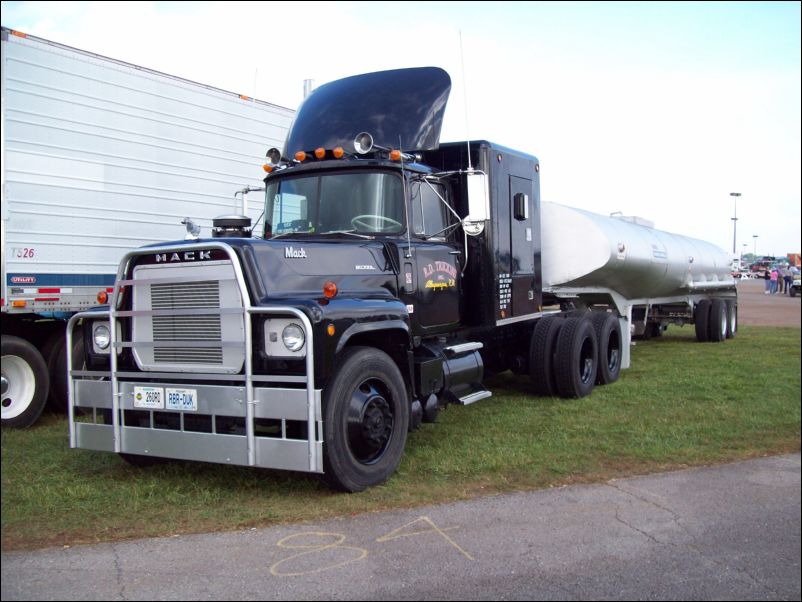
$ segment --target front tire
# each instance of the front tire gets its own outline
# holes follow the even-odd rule
[[[2,350],[2,383],[1,387],[2,427],[27,428],[34,424],[41,414],[46,404],[49,388],[49,380],[47,366],[39,351],[28,341],[14,336],[2,336],[0,343]]]
[[[357,492],[386,481],[397,469],[405,446],[409,420],[409,402],[405,384],[398,368],[389,356],[380,350],[366,347],[355,347],[345,351],[339,362],[334,377],[324,391],[324,479],[331,487],[348,492]]]

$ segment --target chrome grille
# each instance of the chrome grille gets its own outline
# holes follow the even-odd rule
[[[242,369],[245,359],[245,328],[242,296],[231,261],[214,261],[197,263],[151,264],[136,265],[133,274],[134,281],[132,339],[135,359],[140,370],[185,372],[190,371],[206,371],[212,373],[236,373]]]
[[[203,315],[154,316],[152,321],[154,348],[154,362],[161,363],[201,364],[223,364],[222,346],[197,347],[169,346],[161,346],[156,343],[163,341],[201,341],[221,343],[222,339],[221,318],[219,314]],[[212,309],[218,310],[220,306],[219,281],[203,281],[202,282],[167,284],[154,284],[150,286],[152,310]]]
[[[186,348],[182,347],[157,347],[154,348],[154,360],[158,363],[204,364],[223,364],[223,352],[221,347]]]
[[[151,305],[153,310],[166,309],[185,309],[208,308],[218,309],[220,305],[219,281],[205,281],[196,283],[174,284],[151,284]]]

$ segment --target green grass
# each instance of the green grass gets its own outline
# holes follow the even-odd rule
[[[590,397],[577,400],[530,397],[527,379],[506,373],[488,381],[494,397],[467,407],[450,407],[441,413],[437,424],[426,424],[409,438],[405,455],[397,474],[385,485],[355,495],[332,493],[311,475],[187,462],[173,462],[147,469],[133,469],[113,454],[68,449],[66,419],[50,414],[31,430],[2,432],[2,548],[6,550],[239,528],[303,521],[469,498],[478,495],[602,480],[614,477],[800,450],[800,330],[795,328],[743,327],[736,339],[720,344],[695,343],[692,328],[670,328],[662,338],[638,343],[632,350],[632,366],[615,385],[597,388]]]

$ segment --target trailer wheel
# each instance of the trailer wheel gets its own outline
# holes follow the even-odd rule
[[[708,327],[710,315],[710,301],[706,299],[702,299],[697,303],[694,314],[694,321],[696,336],[698,342],[706,342],[710,340]]]
[[[726,337],[731,339],[735,337],[737,333],[738,320],[737,315],[738,310],[736,301],[731,300],[727,300],[726,304],[727,322],[728,323]]]
[[[0,385],[2,412],[2,427],[27,428],[36,422],[45,406],[49,389],[49,381],[46,364],[38,350],[29,342],[14,336],[2,336],[0,343],[2,350],[2,380]]]
[[[535,394],[542,396],[554,396],[558,394],[554,373],[554,356],[556,349],[557,338],[564,323],[563,319],[552,317],[548,317],[540,320],[534,328],[530,345],[530,356],[529,361],[530,375]]]
[[[555,359],[555,379],[560,396],[568,398],[579,398],[590,394],[594,387],[597,375],[598,345],[595,332],[591,321],[586,318],[571,318],[566,320],[559,334]]]
[[[723,341],[727,338],[728,322],[726,303],[725,299],[715,298],[711,301],[709,324],[709,340],[715,342],[719,342]]]
[[[598,362],[596,384],[602,385],[611,384],[619,378],[623,353],[622,346],[622,334],[619,320],[615,314],[604,312],[594,312],[591,319],[595,330],[598,344]]]
[[[385,481],[393,474],[399,465],[406,441],[409,418],[409,404],[405,385],[399,369],[388,355],[379,350],[366,347],[355,347],[345,351],[331,381],[324,392],[324,480],[332,487],[343,491],[356,492]]]

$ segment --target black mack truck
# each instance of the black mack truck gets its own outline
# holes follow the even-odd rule
[[[334,488],[355,492],[389,479],[399,464],[410,431],[435,420],[443,403],[469,404],[492,395],[482,384],[484,373],[508,370],[530,375],[534,393],[578,398],[615,379],[628,359],[629,320],[609,302],[591,310],[542,290],[539,167],[537,158],[483,141],[439,144],[439,135],[450,87],[450,77],[440,68],[415,68],[353,76],[321,86],[300,106],[283,151],[268,150],[264,220],[253,233],[248,219],[230,215],[215,221],[214,237],[143,248],[128,254],[121,263],[108,310],[77,315],[70,323],[71,348],[87,350],[72,360],[70,419],[71,447],[117,452],[132,464],[145,465],[161,457],[317,472]]]

